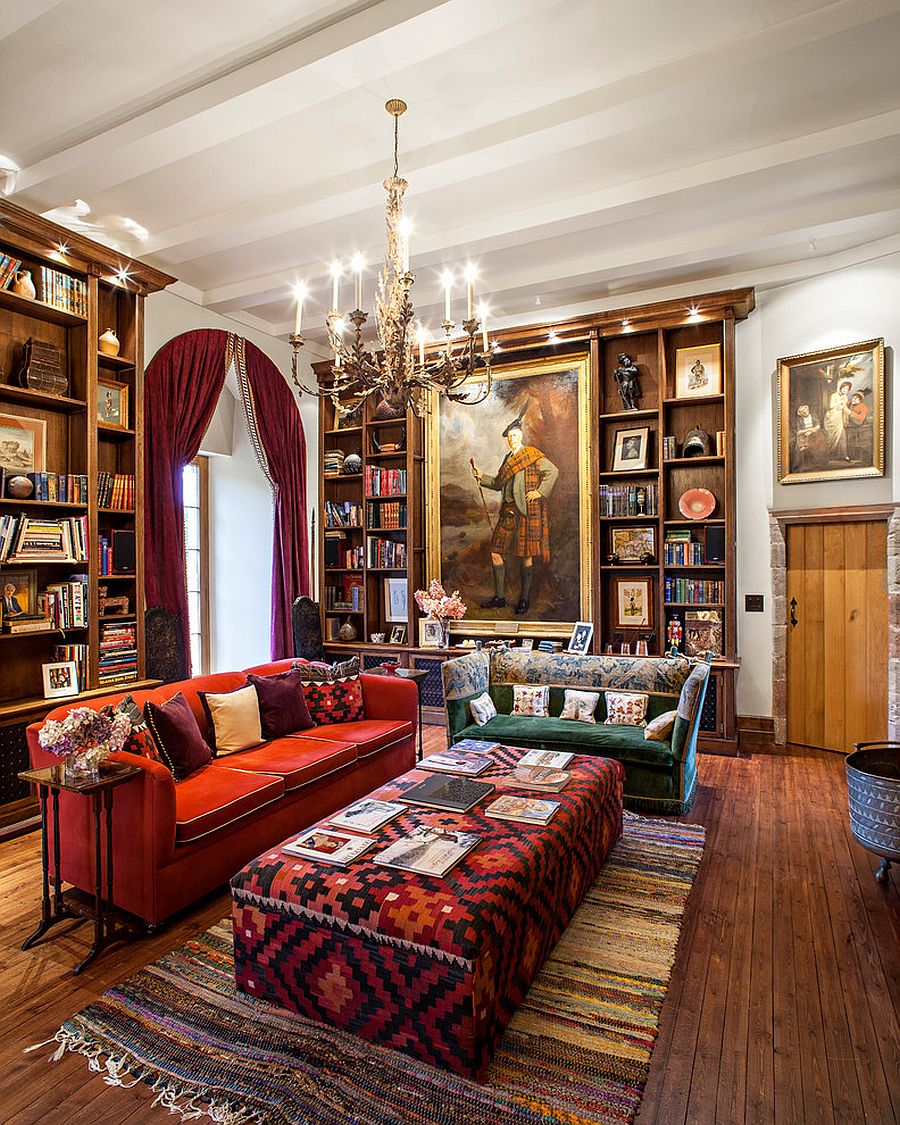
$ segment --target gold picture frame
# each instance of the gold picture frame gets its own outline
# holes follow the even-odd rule
[[[634,629],[652,629],[654,625],[654,614],[653,583],[651,577],[623,577],[615,576],[614,581],[614,626],[615,630]]]
[[[675,398],[684,399],[705,397],[722,394],[722,379],[721,344],[717,343],[706,344],[676,349],[675,364]]]
[[[0,467],[6,470],[7,477],[46,470],[46,443],[47,421],[40,418],[5,413],[0,413]]]
[[[611,527],[610,534],[611,557],[614,562],[627,563],[644,563],[656,559],[657,549],[656,527],[652,525],[628,526]]]
[[[97,419],[98,423],[102,428],[126,431],[130,429],[129,422],[129,388],[127,384],[101,376],[98,380]]]
[[[777,453],[779,482],[786,485],[830,480],[884,477],[885,420],[884,401],[884,339],[876,338],[842,347],[821,349],[781,358],[777,362]]]
[[[576,622],[593,618],[591,488],[591,391],[589,354],[581,351],[567,355],[493,366],[491,394],[475,408],[433,395],[426,418],[427,573],[438,577],[448,590],[457,589],[470,608],[464,622],[467,636],[494,636],[497,622],[516,622],[533,637],[569,637]],[[494,591],[490,554],[502,502],[502,490],[480,487],[470,466],[472,461],[494,480],[509,450],[503,432],[520,415],[526,428],[525,445],[538,447],[548,460],[561,468],[549,510],[551,554],[555,549],[565,564],[565,572],[550,574],[554,595],[564,594],[568,609],[565,615],[543,610],[555,604],[548,594],[548,563],[539,557],[529,611],[516,615],[520,577],[518,560],[510,554],[506,568],[509,594],[505,607],[485,608],[480,605]],[[484,385],[484,377],[475,377],[459,390],[476,390]],[[466,581],[477,566],[479,582]],[[468,560],[467,567],[459,566],[460,557]]]

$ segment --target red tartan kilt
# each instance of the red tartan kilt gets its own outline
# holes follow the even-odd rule
[[[521,515],[515,506],[509,505],[502,506],[491,544],[491,551],[498,554],[512,554],[520,558],[541,557],[545,546],[544,525],[545,515],[539,501],[529,502],[529,508],[538,509],[526,518]]]

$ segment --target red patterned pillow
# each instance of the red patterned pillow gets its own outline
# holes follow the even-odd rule
[[[361,682],[358,675],[339,679],[310,680],[303,684],[303,690],[310,717],[314,724],[332,724],[364,719],[365,715]]]

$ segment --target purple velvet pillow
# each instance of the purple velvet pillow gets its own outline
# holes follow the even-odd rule
[[[197,721],[184,695],[179,692],[162,705],[149,701],[145,704],[144,715],[162,761],[171,771],[176,780],[181,780],[212,760],[212,752],[202,734]]]
[[[293,667],[286,671],[266,676],[248,675],[247,681],[255,687],[258,696],[263,739],[269,740],[281,737],[312,727],[313,723],[305,700],[302,675],[297,668]]]

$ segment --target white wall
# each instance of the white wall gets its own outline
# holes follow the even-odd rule
[[[893,471],[900,439],[892,390],[893,344],[900,339],[900,253],[757,294],[757,311],[736,328],[737,404],[736,408],[737,450],[738,645],[743,664],[738,677],[737,708],[739,715],[771,716],[772,628],[768,509],[798,509],[881,503],[898,499],[900,484]],[[775,393],[776,362],[780,357],[843,344],[884,336],[886,348],[885,370],[887,435],[885,478],[780,486],[775,467]],[[744,593],[764,593],[767,609],[762,615],[743,612]]]
[[[271,490],[260,469],[248,437],[243,409],[237,401],[238,391],[233,372],[229,376],[200,450],[210,456],[210,671],[234,670],[267,660],[270,654],[271,568],[273,517]],[[177,294],[163,292],[150,295],[145,304],[145,359],[146,363],[165,342],[184,332],[205,328],[233,331],[254,343],[274,361],[290,385],[290,347],[286,342],[205,309]],[[310,509],[317,502],[317,410],[315,401],[305,396],[300,403],[308,450],[308,494]]]

